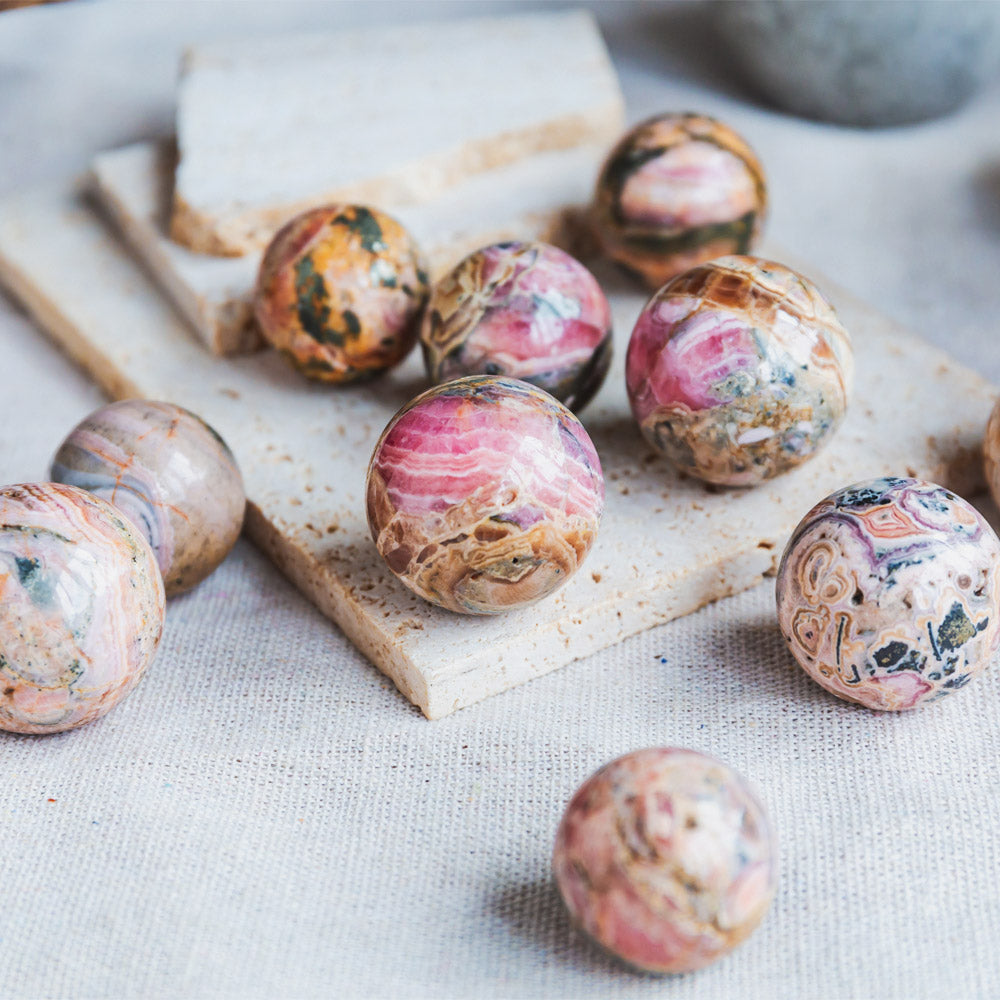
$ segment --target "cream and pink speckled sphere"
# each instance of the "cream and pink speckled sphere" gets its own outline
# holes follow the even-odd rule
[[[610,152],[598,179],[594,206],[595,222],[606,254],[654,288],[692,266],[723,255],[750,252],[757,241],[768,205],[763,167],[746,141],[727,125],[701,114],[662,114],[642,122],[627,133]]]
[[[416,397],[391,420],[374,449],[367,477],[367,515],[372,538],[390,569],[418,596],[452,611],[474,614],[493,614],[528,605],[552,593],[577,571],[596,538],[604,501],[604,482],[600,462],[590,438],[578,419],[551,395],[523,381],[492,376],[471,376],[437,386]]]
[[[154,550],[168,597],[190,589],[216,569],[235,544],[242,527],[245,505],[244,483],[232,453],[217,432],[196,415],[174,404],[145,400],[127,400],[105,406],[88,415],[67,437],[54,456],[50,473],[53,480],[80,487],[114,504],[138,527]]]
[[[787,471],[810,458],[827,443],[845,416],[853,375],[853,351],[850,338],[833,309],[812,282],[782,264],[753,257],[731,256],[704,263],[673,279],[651,298],[635,323],[626,358],[626,383],[633,413],[645,438],[681,471],[716,485],[751,486]]]
[[[73,486],[51,483],[8,486],[0,490],[0,729],[25,734],[55,733],[76,727],[103,716],[136,685],[154,656],[163,629],[165,598],[161,576],[148,542],[123,514],[107,502]]]
[[[601,387],[613,355],[610,304],[593,275],[571,255],[549,244],[533,242],[506,242],[485,247],[467,256],[433,288],[420,333],[427,372],[436,383],[468,375],[489,374],[519,378],[548,391],[575,412],[583,408]]]
[[[356,205],[330,205],[307,211],[288,222],[273,238],[262,258],[255,294],[255,314],[263,336],[304,375],[324,382],[345,383],[372,377],[398,364],[414,345],[429,288],[421,253],[412,236],[397,220],[375,209]]]
[[[1000,645],[1000,540],[973,506],[940,485],[909,478],[881,478],[854,484],[829,495],[804,516],[788,544],[779,567],[776,592],[779,625],[790,650],[808,675],[836,696],[878,710],[906,710],[934,701],[959,689],[987,667]]]
[[[674,748],[653,748],[632,752],[602,767],[580,787],[569,804],[558,828],[553,855],[553,868],[557,885],[574,923],[603,947],[632,966],[647,972],[676,973],[699,969],[724,955],[750,935],[767,913],[778,881],[776,842],[763,807],[740,775],[718,760],[694,751]]]

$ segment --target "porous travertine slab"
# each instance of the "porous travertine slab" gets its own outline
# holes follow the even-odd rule
[[[172,142],[137,144],[96,156],[91,166],[91,181],[94,192],[121,235],[211,352],[222,355],[245,353],[259,348],[264,344],[253,317],[251,295],[261,253],[240,257],[216,257],[197,253],[170,239],[167,233],[176,153]]]
[[[307,383],[270,351],[228,360],[209,356],[101,223],[70,190],[46,189],[0,204],[0,277],[46,330],[114,396],[142,395],[174,401],[202,415],[226,437],[243,469],[249,498],[247,530],[283,570],[427,716],[437,718],[756,583],[773,571],[786,539],[801,516],[821,497],[849,482],[886,473],[924,476],[969,496],[981,486],[980,444],[995,390],[980,377],[822,281],[855,339],[857,359],[856,389],[848,418],[826,451],[797,470],[751,491],[717,490],[678,477],[644,443],[630,415],[623,387],[623,347],[645,298],[632,290],[611,292],[619,347],[608,383],[583,415],[603,461],[607,480],[607,507],[598,540],[582,570],[557,594],[527,609],[496,618],[468,618],[431,607],[407,591],[383,565],[367,532],[363,497],[367,460],[379,433],[393,412],[426,384],[416,356],[388,377],[368,385],[338,389]]]
[[[165,228],[175,161],[172,142],[138,144],[96,156],[91,169],[95,193],[134,252],[213,353],[227,355],[256,350],[262,342],[253,320],[251,298],[262,251],[255,249],[241,257],[225,258],[196,253],[169,238]],[[517,239],[563,243],[569,234],[566,218],[580,205],[588,203],[605,149],[582,145],[573,149],[533,154],[517,162],[471,177],[424,204],[385,207],[413,233],[428,259],[432,279],[439,277],[465,254],[495,241]]]
[[[333,34],[217,43],[191,49],[184,60],[178,94],[177,130],[179,153],[170,232],[175,239],[200,252],[235,256],[263,246],[275,229],[294,212],[325,201],[346,200],[386,208],[429,201],[468,177],[536,153],[592,144],[608,147],[623,128],[623,102],[615,73],[593,16],[581,10],[398,26],[383,25]]]

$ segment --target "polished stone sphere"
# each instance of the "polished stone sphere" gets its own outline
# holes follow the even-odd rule
[[[769,908],[777,883],[777,846],[764,809],[743,778],[721,761],[688,749],[654,748],[632,752],[602,767],[579,788],[568,805],[558,829],[553,854],[553,869],[558,887],[573,922],[601,946],[630,965],[646,972],[677,973],[698,969],[723,956],[753,933]]]
[[[551,395],[523,381],[493,376],[470,376],[435,387],[415,398],[392,419],[375,447],[367,477],[367,512],[371,535],[389,568],[416,594],[448,610],[472,614],[493,614],[530,604],[554,592],[578,570],[596,538],[604,501],[604,483],[600,462],[588,434],[574,415]]]
[[[717,485],[752,486],[785,472],[814,456],[830,439],[845,415],[853,376],[853,353],[850,338],[829,303],[810,281],[782,264],[751,257],[732,255],[697,266],[672,280],[650,299],[634,326],[626,359],[626,383],[633,413],[646,440],[684,473]]]
[[[810,677],[837,697],[879,710],[908,710],[957,692],[988,666],[1000,645],[1000,540],[973,506],[940,485],[909,478],[881,478],[847,486],[821,501],[801,520],[784,553],[777,576],[777,611],[781,631],[795,659]]]
[[[608,301],[591,272],[569,254],[546,243],[507,242],[485,247],[467,256],[433,288],[420,334],[428,376],[436,383],[467,375],[490,374],[519,378],[545,390],[578,413],[601,387],[609,367],[612,353],[611,313]]]
[[[134,688],[152,660],[163,630],[165,601],[162,579],[149,545],[132,523],[108,502],[75,487],[53,482],[10,486],[0,489],[0,729],[25,734],[57,733],[101,718]]]
[[[354,205],[333,205],[310,210],[288,222],[273,238],[262,258],[254,299],[255,314],[262,334],[300,373],[320,381],[344,383],[372,377],[398,364],[414,345],[429,286],[419,249],[409,232],[393,218],[375,209]]]
[[[648,119],[631,129],[612,150],[599,174],[594,201],[594,223],[605,253],[653,289],[689,268],[719,256],[750,253],[758,239],[767,208],[766,180],[759,159],[743,138],[722,122],[699,114],[665,114]]]
[[[174,404],[138,399],[113,403],[91,413],[65,438],[52,461],[51,479],[79,487],[112,503],[136,525],[152,547],[169,597],[193,587],[218,567],[234,545],[242,528],[245,505],[244,483],[232,453],[216,431],[194,414]]]

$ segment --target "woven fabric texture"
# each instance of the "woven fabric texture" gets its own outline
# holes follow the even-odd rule
[[[875,715],[828,697],[792,664],[774,624],[771,588],[765,585],[435,724],[425,721],[246,544],[242,542],[231,561],[195,593],[172,602],[161,656],[135,694],[102,722],[53,738],[4,737],[2,876],[6,902],[0,918],[4,996],[99,996],[676,997],[898,997],[987,995],[997,976],[994,935],[1000,912],[992,876],[997,870],[1000,672],[928,711],[901,716]],[[625,751],[646,745],[680,745],[713,753],[752,779],[781,836],[781,883],[773,911],[749,942],[713,968],[666,982],[631,974],[590,947],[569,927],[549,872],[554,827],[572,791],[594,768]]]

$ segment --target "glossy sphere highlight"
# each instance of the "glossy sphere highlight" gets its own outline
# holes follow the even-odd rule
[[[149,544],[121,513],[101,499],[72,486],[44,483],[0,488],[0,728],[15,733],[42,734],[68,730],[103,716],[135,686],[154,656],[164,623],[164,590]]]
[[[275,236],[264,255],[259,272],[255,298],[255,313],[263,335],[302,373],[315,379],[339,384],[374,376],[400,362],[413,346],[428,293],[427,278],[417,246],[399,222],[378,210],[352,205],[335,205],[310,210],[289,222]]]
[[[557,884],[573,921],[604,948],[643,971],[676,973],[697,970],[722,956],[748,937],[766,914],[777,882],[777,849],[763,808],[740,775],[719,761],[688,749],[656,748],[632,752],[604,766],[581,786],[567,807],[556,836],[552,863]]]
[[[571,412],[548,394],[522,381],[481,375],[455,380],[421,394],[393,418],[376,445],[367,476],[367,513],[372,537],[391,570],[416,594],[449,610],[474,614],[492,614],[533,603],[561,586],[578,568],[595,540],[604,500],[604,484],[599,459],[587,433]]]
[[[732,256],[701,265],[674,279],[654,295],[641,313],[633,331],[626,360],[626,381],[632,409],[646,439],[684,472],[714,484],[751,486],[801,464],[827,443],[845,415],[853,374],[853,354],[850,339],[829,303],[812,283],[783,265],[751,257]]]
[[[473,374],[494,374],[520,378],[544,389],[576,412],[587,404],[603,383],[611,361],[612,335],[610,307],[594,276],[568,253],[544,243],[509,242],[486,247],[468,256],[434,287],[420,333],[427,371],[435,383]]]
[[[173,404],[143,400],[126,400],[91,412],[66,438],[53,459],[51,473],[53,480],[78,486],[112,503],[136,525],[152,547],[169,597],[197,584],[220,564],[236,542],[242,526],[245,504],[244,485],[233,455],[221,437],[199,417]]]
[[[595,199],[595,219],[606,254],[656,288],[692,266],[723,255],[749,252],[757,241],[766,211],[767,199],[764,172],[759,160],[744,140],[728,126],[700,114],[667,114],[648,119],[626,134],[613,149],[600,173]]]
[[[973,507],[944,488],[921,480],[884,478],[849,486],[820,501],[802,520],[785,550],[777,578],[777,605],[780,628],[796,660],[813,679],[836,696],[879,710],[905,710],[938,699],[960,688],[986,667],[1000,643],[1000,588],[996,577],[1000,559],[1000,540]]]

